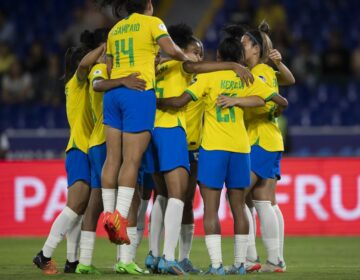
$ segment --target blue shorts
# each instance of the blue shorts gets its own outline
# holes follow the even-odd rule
[[[151,131],[154,127],[156,108],[156,96],[154,90],[140,91],[129,89],[125,87],[118,87],[107,92],[104,96],[103,108],[104,114],[104,124],[108,125],[113,128],[123,131],[123,132],[136,133],[144,131]]]
[[[200,147],[198,170],[198,181],[207,187],[217,189],[222,189],[225,182],[226,188],[233,188],[242,189],[247,188],[250,184],[250,154],[215,150],[206,150]]]
[[[165,172],[170,171],[176,168],[181,167],[185,168],[190,173],[190,168],[188,151],[187,146],[186,133],[182,127],[162,128],[158,127],[154,129],[153,134],[152,140],[154,145],[155,151],[154,158],[155,156],[155,171],[161,172]]]
[[[90,185],[91,181],[90,163],[88,155],[83,152],[79,149],[73,148],[66,153],[66,157],[65,164],[67,174],[68,186],[68,187],[72,186],[75,182],[80,181],[84,181],[88,184]]]
[[[102,170],[106,157],[106,143],[89,148],[89,157],[91,169],[91,184],[90,184],[92,188],[101,188],[101,176]]]
[[[148,173],[152,174],[156,172],[155,161],[155,150],[153,142],[151,140],[144,154],[143,155],[141,166],[141,170],[142,169],[144,173]]]
[[[251,148],[251,155],[250,153],[251,161],[251,171],[255,173],[255,174],[263,179],[276,179],[280,180],[281,176],[280,175],[280,163],[282,156],[282,152],[270,152],[257,145],[253,145]]]
[[[191,163],[196,162],[197,164],[199,156],[199,151],[197,148],[196,150],[188,151],[189,157],[190,164]]]

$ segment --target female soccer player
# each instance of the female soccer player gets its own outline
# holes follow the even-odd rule
[[[188,183],[188,175],[190,170],[187,146],[186,133],[186,124],[184,110],[164,109],[158,109],[156,112],[155,127],[152,140],[154,145],[156,166],[154,179],[155,178],[157,190],[157,201],[161,197],[168,197],[164,220],[165,235],[163,256],[158,265],[158,269],[161,273],[184,274],[184,272],[175,260],[175,250],[179,239],[182,217],[179,213],[183,213]],[[156,89],[158,98],[175,97],[181,95],[190,83],[194,73],[201,73],[225,69],[234,70],[242,76],[244,72],[247,73],[247,69],[238,64],[229,62],[180,62],[173,60],[168,60],[159,64],[158,69]],[[169,33],[176,43],[184,52],[187,56],[191,57],[196,61],[200,61],[201,45],[198,40],[193,35],[191,28],[184,24],[169,27]],[[147,266],[153,269],[159,256],[155,252],[155,247],[154,252],[147,260]],[[161,231],[157,233],[153,230],[155,224],[151,223],[151,235],[152,241],[156,234],[159,240]],[[148,262],[151,258],[153,262]]]
[[[246,274],[244,267],[248,237],[248,220],[244,211],[245,201],[245,188],[250,185],[250,160],[249,155],[250,147],[243,119],[243,109],[234,106],[246,107],[261,106],[265,104],[264,100],[272,97],[272,90],[265,85],[259,78],[255,78],[253,85],[247,86],[231,71],[218,71],[208,74],[198,75],[196,82],[187,89],[184,94],[178,97],[159,99],[158,104],[159,108],[181,108],[192,100],[203,99],[205,104],[204,127],[199,158],[199,170],[198,178],[204,203],[204,226],[206,237],[206,243],[211,261],[211,265],[207,273],[223,275],[224,271],[222,263],[220,225],[218,215],[221,191],[224,181],[227,187],[230,203],[234,219],[235,245],[235,259],[234,266],[237,274]],[[242,62],[244,58],[242,46],[240,40],[231,37],[223,40],[218,49],[218,61]],[[227,109],[223,109],[217,105],[217,98],[222,95],[239,96],[231,106],[225,103],[220,103]]]
[[[85,274],[99,274],[99,272],[92,264],[92,257],[94,248],[96,233],[96,229],[99,216],[103,208],[101,194],[101,172],[106,156],[105,131],[103,123],[103,92],[110,89],[121,86],[126,86],[130,88],[141,90],[145,90],[145,81],[137,78],[136,74],[132,74],[127,77],[112,80],[108,80],[107,67],[105,63],[105,53],[97,59],[97,63],[92,67],[88,77],[89,87],[89,95],[93,119],[95,124],[89,140],[89,158],[91,170],[91,192],[88,205],[85,212],[83,220],[80,242],[80,259],[76,269],[76,273]],[[97,45],[105,43],[109,30],[105,28],[94,30],[94,43]]]
[[[70,251],[68,245],[68,259],[65,268],[65,272],[73,272],[77,264],[77,247],[79,230],[71,234],[75,229],[84,213],[88,203],[90,192],[90,168],[88,156],[89,140],[94,124],[91,114],[91,108],[88,96],[88,84],[87,79],[90,67],[92,66],[103,52],[105,46],[103,45],[88,53],[90,47],[88,42],[89,32],[84,32],[81,37],[82,41],[86,45],[78,48],[71,48],[66,52],[65,59],[65,80],[66,108],[67,116],[70,128],[70,137],[66,151],[66,167],[68,182],[68,194],[66,206],[56,219],[53,224],[48,237],[42,249],[33,260],[33,263],[42,270],[46,274],[54,274],[58,273],[56,265],[51,259],[54,251],[65,235],[68,234],[68,242],[74,248]],[[71,253],[73,259],[69,260],[69,253]]]
[[[176,60],[185,61],[189,59],[174,43],[168,35],[165,25],[160,19],[152,16],[153,8],[151,0],[122,0],[108,1],[99,1],[102,2],[111,3],[117,15],[124,6],[129,16],[116,24],[109,33],[107,45],[107,58],[108,69],[111,74],[111,79],[123,77],[133,73],[139,72],[141,78],[146,81],[146,91],[133,90],[124,87],[111,90],[106,93],[104,99],[104,123],[106,127],[107,154],[102,175],[103,199],[105,216],[104,225],[109,237],[114,234],[118,234],[117,243],[130,243],[126,228],[128,215],[134,192],[142,156],[148,145],[154,124],[156,105],[156,98],[154,90],[155,80],[154,60],[158,50],[158,45],[166,53]],[[117,185],[118,191],[117,199],[115,199],[115,191]]]
[[[276,203],[275,194],[276,181],[280,178],[280,160],[284,149],[282,136],[277,123],[276,114],[282,111],[283,107],[279,106],[270,100],[264,107],[258,108],[247,109],[246,114],[247,130],[249,135],[251,147],[251,165],[252,175],[251,186],[253,189],[251,194],[260,220],[262,237],[266,248],[268,257],[267,262],[262,269],[263,272],[283,272],[286,268],[283,256],[284,226],[283,218],[280,209]],[[272,47],[272,43],[268,35],[270,30],[266,22],[263,22],[259,27],[259,29],[246,32],[241,39],[245,50],[246,58],[246,62],[254,76],[258,76],[266,83],[277,93],[279,92],[278,85],[290,85],[295,83],[295,79],[290,71],[281,61],[281,56],[279,52]],[[250,243],[248,248],[247,267],[249,271],[261,269],[260,268],[255,245],[255,232],[254,227],[250,227]],[[242,34],[240,27],[232,26],[225,30],[238,36]],[[276,65],[278,71],[274,71],[269,65],[265,64],[269,59]],[[247,209],[248,219],[253,218],[249,209]]]

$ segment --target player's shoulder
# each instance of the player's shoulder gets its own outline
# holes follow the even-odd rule
[[[252,74],[259,77],[261,79],[266,82],[267,78],[266,80],[267,75],[269,77],[275,76],[276,74],[275,70],[270,66],[264,63],[259,63],[261,64],[258,64],[254,67],[251,70]]]
[[[103,63],[98,63],[94,65],[93,65],[88,76],[90,80],[93,77],[102,76],[107,74],[107,65]]]

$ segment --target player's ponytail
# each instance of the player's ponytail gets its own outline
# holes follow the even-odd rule
[[[263,44],[262,47],[262,51],[263,55],[260,58],[262,62],[267,62],[270,51],[273,49],[273,44],[270,38],[270,32],[271,32],[269,24],[264,20],[260,23],[260,24],[258,28],[262,37]]]
[[[185,49],[191,44],[200,41],[195,37],[194,36],[191,27],[183,23],[175,25],[171,25],[168,29],[169,34],[173,40],[180,48]]]
[[[72,77],[75,73],[78,66],[82,58],[87,54],[87,50],[85,48],[81,47],[71,47],[66,51],[65,56],[64,71],[64,75],[63,77],[66,84]]]

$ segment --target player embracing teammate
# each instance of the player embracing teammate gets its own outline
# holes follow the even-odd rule
[[[92,264],[96,225],[100,212],[104,211],[104,227],[111,242],[118,245],[118,262],[115,267],[116,273],[147,274],[135,262],[136,251],[142,236],[143,225],[137,226],[139,202],[137,187],[145,184],[143,173],[153,175],[155,190],[154,204],[150,230],[150,251],[145,263],[146,267],[155,272],[183,275],[187,273],[200,273],[189,260],[192,238],[194,233],[192,205],[196,185],[198,181],[204,203],[204,218],[205,240],[211,262],[206,274],[241,274],[260,269],[254,242],[253,217],[245,203],[245,197],[251,195],[260,218],[263,240],[269,257],[262,271],[280,272],[286,270],[283,256],[283,222],[280,209],[276,206],[275,195],[276,180],[280,177],[279,165],[283,148],[277,125],[276,118],[288,104],[286,100],[279,94],[276,81],[285,86],[294,82],[291,73],[281,62],[281,55],[272,46],[266,31],[262,29],[244,33],[235,27],[226,29],[227,34],[218,47],[216,62],[202,62],[203,46],[186,25],[174,25],[169,32],[161,20],[153,16],[152,0],[99,0],[100,5],[111,5],[118,17],[124,8],[129,15],[118,22],[108,33],[106,45],[104,37],[91,47],[75,49],[67,53],[65,75],[67,94],[67,112],[71,134],[67,151],[66,165],[69,187],[67,206],[56,219],[43,249],[34,259],[34,263],[47,274],[59,273],[51,257],[53,252],[64,236],[68,235],[68,256],[65,272],[96,274],[100,273]],[[225,271],[222,261],[220,224],[218,214],[221,190],[225,184],[234,220],[234,264]],[[155,69],[155,58],[160,48],[165,55]],[[175,260],[175,250],[180,238],[180,263]],[[278,73],[265,63],[270,58],[278,68]],[[160,240],[164,230],[164,252],[160,254]],[[147,207],[141,207],[139,213],[143,216]],[[76,254],[80,242],[80,263]]]

